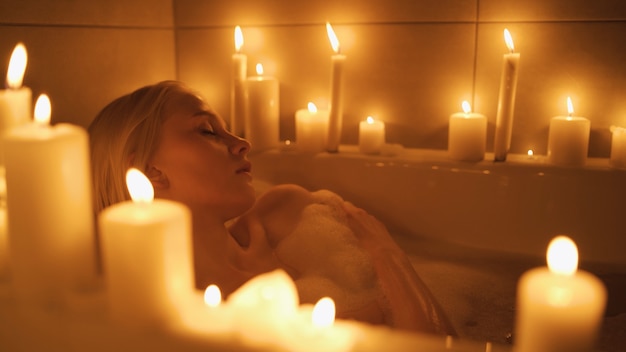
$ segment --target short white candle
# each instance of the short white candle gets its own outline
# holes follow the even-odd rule
[[[610,128],[612,134],[611,149],[610,158],[609,162],[612,167],[619,168],[626,168],[626,128],[614,126]]]
[[[557,116],[552,118],[550,122],[548,142],[548,160],[552,163],[558,165],[579,166],[585,164],[587,159],[590,129],[590,121],[583,117],[572,116],[574,109],[570,97],[567,100],[568,112],[568,116]]]
[[[240,53],[244,42],[243,35],[240,27],[236,25],[234,33],[235,52],[232,56],[233,72],[232,70],[231,91],[230,126],[230,132],[238,136],[243,136],[245,131],[245,89],[244,84],[247,74],[247,55]]]
[[[303,152],[321,152],[325,150],[328,127],[329,110],[320,110],[311,102],[309,101],[307,109],[301,109],[297,110],[295,115],[296,133],[296,146],[298,151]]]
[[[494,161],[505,161],[510,148],[513,123],[514,115],[514,111],[520,54],[514,52],[514,44],[509,31],[505,28],[504,33],[504,37],[509,53],[503,55],[503,64],[498,101],[496,123],[494,146]]]
[[[605,306],[607,294],[604,286],[598,278],[587,272],[578,269],[578,253],[575,243],[566,236],[557,236],[550,243],[547,253],[548,268],[542,267],[530,270],[523,274],[518,283],[517,300],[517,312],[515,330],[515,350],[521,352],[589,351],[593,350]]]
[[[50,127],[51,107],[50,101],[46,95],[41,95],[37,101],[35,109],[35,121],[14,128],[7,132],[4,139],[5,146],[9,241],[12,280],[16,293],[25,300],[63,302],[68,292],[78,290],[84,285],[91,284],[96,275],[94,223],[93,219],[91,174],[88,149],[89,145],[87,132],[81,127],[69,124],[58,124]]]
[[[382,147],[385,143],[385,126],[384,122],[373,119],[373,117],[369,116],[365,120],[360,122],[359,129],[359,152],[366,154],[376,154],[380,153]]]
[[[181,319],[180,312],[184,311],[185,301],[191,299],[194,288],[192,260],[191,214],[188,208],[180,203],[162,199],[153,199],[153,190],[149,180],[138,170],[130,169],[127,174],[127,183],[132,200],[113,205],[103,210],[99,216],[99,227],[102,238],[104,270],[108,293],[109,309],[112,319],[119,323],[136,326],[158,326],[178,323]]]
[[[449,123],[448,149],[449,155],[452,159],[462,161],[480,161],[484,159],[486,148],[487,121],[484,115],[477,113],[472,113],[470,104],[465,100],[462,104],[463,112],[454,113],[450,116]]]
[[[327,141],[327,151],[332,152],[338,152],[340,143],[342,130],[343,110],[344,70],[346,56],[340,53],[340,44],[331,25],[327,22],[326,24],[327,34],[332,47],[335,54],[331,58],[331,94]]]
[[[245,134],[246,138],[252,145],[251,152],[257,152],[270,149],[277,148],[279,144],[279,82],[276,78],[268,76],[264,76],[263,67],[259,62],[256,66],[257,76],[248,77],[246,81],[246,92],[247,100]]]

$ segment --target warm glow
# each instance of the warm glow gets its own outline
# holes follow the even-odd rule
[[[573,104],[571,99],[568,95],[567,100],[567,102],[568,116],[572,116],[574,112]]]
[[[152,201],[154,197],[154,190],[150,181],[142,172],[135,168],[130,168],[126,174],[126,183],[131,197],[134,202],[143,202],[148,203]]]
[[[36,124],[41,125],[49,125],[51,117],[51,103],[49,97],[45,94],[41,94],[38,98],[35,105],[34,110],[34,119]]]
[[[264,71],[263,66],[261,63],[257,63],[256,66],[256,71],[257,75],[263,75]]]
[[[335,304],[332,298],[327,297],[323,297],[316,303],[313,309],[312,316],[312,322],[314,326],[321,327],[325,327],[333,325],[335,318]]]
[[[527,151],[527,155],[530,157],[534,155],[534,153],[532,149],[530,149]]]
[[[207,306],[212,307],[216,307],[220,305],[221,303],[221,292],[218,286],[213,284],[211,284],[205,289],[204,296],[204,301]]]
[[[318,113],[317,112],[318,110],[315,104],[311,102],[309,102],[307,107],[309,112],[312,114]]]
[[[14,49],[11,56],[8,68],[7,77],[7,84],[9,88],[13,89],[17,89],[21,87],[23,82],[23,79],[27,64],[27,53],[24,44],[18,43]]]
[[[504,36],[505,42],[507,46],[511,53],[514,51],[514,45],[512,37],[509,31],[505,27],[504,32]]]
[[[234,31],[234,35],[235,49],[237,53],[239,53],[244,43],[243,35],[240,26],[236,26]]]
[[[374,118],[370,116],[369,115],[366,119],[367,124],[373,124],[375,120],[374,119]]]
[[[336,35],[331,25],[327,21],[326,26],[328,37],[334,52],[339,54],[340,50],[340,44]]]
[[[550,272],[561,275],[566,275],[571,276],[577,271],[578,261],[578,253],[576,244],[569,237],[560,235],[554,238],[549,244],[547,252],[547,262]]]
[[[469,114],[471,111],[471,106],[468,101],[463,101],[462,104],[462,110],[463,110],[465,114]]]

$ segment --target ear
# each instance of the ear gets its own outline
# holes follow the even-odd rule
[[[146,171],[146,177],[150,180],[152,184],[155,189],[165,189],[169,187],[169,181],[166,174],[159,169],[153,166],[149,165]]]

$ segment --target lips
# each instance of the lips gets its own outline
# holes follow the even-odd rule
[[[246,162],[239,168],[236,171],[237,174],[244,173],[250,173],[251,171],[251,164],[250,162]]]

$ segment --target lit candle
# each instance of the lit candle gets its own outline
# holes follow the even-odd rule
[[[67,299],[66,294],[91,284],[96,275],[95,244],[89,155],[88,133],[82,128],[74,125],[61,123],[50,127],[51,108],[50,101],[45,94],[38,98],[35,108],[35,121],[15,127],[7,132],[4,137],[6,165],[9,245],[13,285],[18,296],[27,300],[62,303]]]
[[[304,152],[319,152],[324,151],[326,144],[326,139],[328,128],[328,122],[329,112],[326,110],[318,110],[316,105],[309,101],[307,109],[301,109],[297,110],[295,115],[296,129],[296,136],[297,150]]]
[[[359,152],[366,154],[376,154],[380,153],[382,147],[385,143],[385,126],[384,122],[375,120],[370,115],[365,120],[360,122],[359,129]]]
[[[532,269],[523,274],[518,283],[515,346],[518,352],[535,351],[551,352],[556,351],[592,351],[605,307],[607,293],[605,288],[599,279],[590,273],[577,269],[578,261],[578,253],[575,243],[566,236],[557,236],[550,243],[547,253],[548,268],[544,267]]]
[[[264,72],[262,64],[258,63],[256,67],[257,76],[252,76],[247,78],[246,83],[247,109],[245,129],[245,136],[252,146],[251,152],[256,152],[279,147],[279,82],[276,78],[262,75]]]
[[[238,136],[243,136],[245,129],[245,89],[244,84],[247,74],[247,56],[240,52],[244,42],[243,35],[240,27],[236,25],[234,33],[235,52],[232,56],[233,69],[232,74],[231,89],[230,132]]]
[[[0,90],[0,134],[4,133],[11,128],[15,126],[27,123],[31,118],[32,91],[27,87],[22,86],[24,76],[27,64],[27,52],[24,44],[18,43],[15,47],[10,58],[6,80],[7,89]],[[0,165],[4,164],[3,161],[4,148],[0,142]]]
[[[327,21],[326,27],[329,40],[335,54],[331,58],[331,93],[329,119],[326,151],[333,152],[338,152],[342,130],[343,104],[344,68],[346,59],[346,55],[340,54],[340,44],[331,25]]]
[[[190,298],[195,287],[193,279],[191,229],[191,215],[189,209],[181,203],[163,199],[153,199],[154,192],[149,180],[138,169],[130,169],[127,173],[127,184],[132,200],[113,205],[103,210],[99,216],[99,227],[102,238],[104,269],[108,293],[109,309],[112,319],[120,323],[137,326],[154,326],[176,324],[181,317],[179,312],[184,310],[180,305]]]
[[[449,123],[449,128],[448,151],[451,158],[455,160],[464,161],[480,161],[484,159],[486,147],[486,143],[487,121],[484,115],[477,113],[472,113],[470,104],[465,100],[462,104],[463,112],[454,113],[450,116]]]
[[[612,134],[611,150],[609,162],[612,167],[619,168],[626,168],[626,128],[614,126],[611,126],[610,130]]]
[[[573,116],[573,105],[569,96],[567,99],[568,116],[557,116],[552,118],[550,122],[548,142],[548,159],[552,164],[562,165],[579,166],[585,164],[587,158],[590,130],[590,121],[583,117]]]
[[[514,44],[509,31],[505,28],[504,33],[505,42],[510,52],[503,55],[503,66],[499,94],[496,123],[494,147],[494,161],[505,161],[510,148],[514,111],[520,54],[514,52]]]

